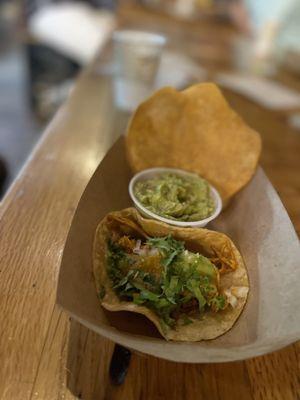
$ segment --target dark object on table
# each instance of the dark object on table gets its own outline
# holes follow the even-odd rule
[[[124,381],[126,377],[128,369],[130,364],[131,354],[130,350],[127,349],[120,345],[116,344],[114,350],[111,361],[109,371],[110,378],[113,385],[121,385]]]
[[[1,158],[0,161],[0,201],[4,193],[4,186],[7,178],[8,172],[5,164],[3,160]]]
[[[29,71],[29,92],[31,107],[37,117],[41,120],[49,120],[67,96],[65,92],[64,87],[67,82],[71,82],[80,70],[79,64],[55,50],[47,46],[39,44],[28,44],[26,47]]]

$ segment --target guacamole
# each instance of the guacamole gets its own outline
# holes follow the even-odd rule
[[[215,205],[210,193],[210,188],[207,181],[198,176],[190,176],[167,172],[162,173],[155,177],[150,179],[137,182],[134,187],[134,193],[139,202],[150,211],[160,216],[173,220],[190,222],[204,219],[212,215],[215,209]]]

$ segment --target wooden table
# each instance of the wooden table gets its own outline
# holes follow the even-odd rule
[[[56,399],[65,400],[78,398],[89,399],[121,400],[142,399],[231,399],[272,399],[295,400],[300,398],[299,365],[299,344],[295,344],[275,353],[241,362],[219,364],[183,365],[134,354],[125,384],[119,387],[113,387],[108,380],[108,365],[114,345],[73,321],[55,306],[55,294],[60,261],[66,237],[77,203],[86,184],[115,137],[123,130],[126,118],[113,109],[110,81],[96,73],[94,64],[80,77],[70,98],[50,124],[40,142],[3,201],[0,208],[1,255],[0,270],[0,360],[0,400]],[[267,111],[237,95],[226,91],[227,98],[242,116],[262,135],[264,146],[261,162],[283,201],[299,233],[300,229],[300,133],[288,127],[285,115]],[[193,31],[193,25],[189,32],[195,38],[203,32],[199,27]],[[127,21],[136,18],[141,24],[141,19],[131,12]],[[225,40],[220,26],[219,33],[221,42]]]

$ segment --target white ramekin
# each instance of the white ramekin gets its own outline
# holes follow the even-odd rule
[[[162,173],[168,172],[183,176],[198,176],[197,174],[185,171],[180,169],[168,168],[164,168],[152,168],[144,170],[134,175],[129,184],[129,192],[130,196],[136,207],[144,217],[155,219],[164,222],[168,224],[177,226],[182,227],[203,227],[216,218],[220,213],[222,209],[222,201],[220,196],[217,190],[213,186],[209,184],[211,195],[214,201],[215,205],[215,210],[212,215],[204,219],[197,221],[178,221],[171,219],[166,218],[156,214],[152,212],[142,205],[136,197],[134,193],[134,187],[137,182],[140,181],[153,178],[158,175]]]

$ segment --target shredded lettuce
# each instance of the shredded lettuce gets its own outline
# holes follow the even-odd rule
[[[106,291],[104,286],[101,286],[100,291],[99,289],[98,295],[101,301],[102,299],[103,301],[104,296],[105,298]]]

